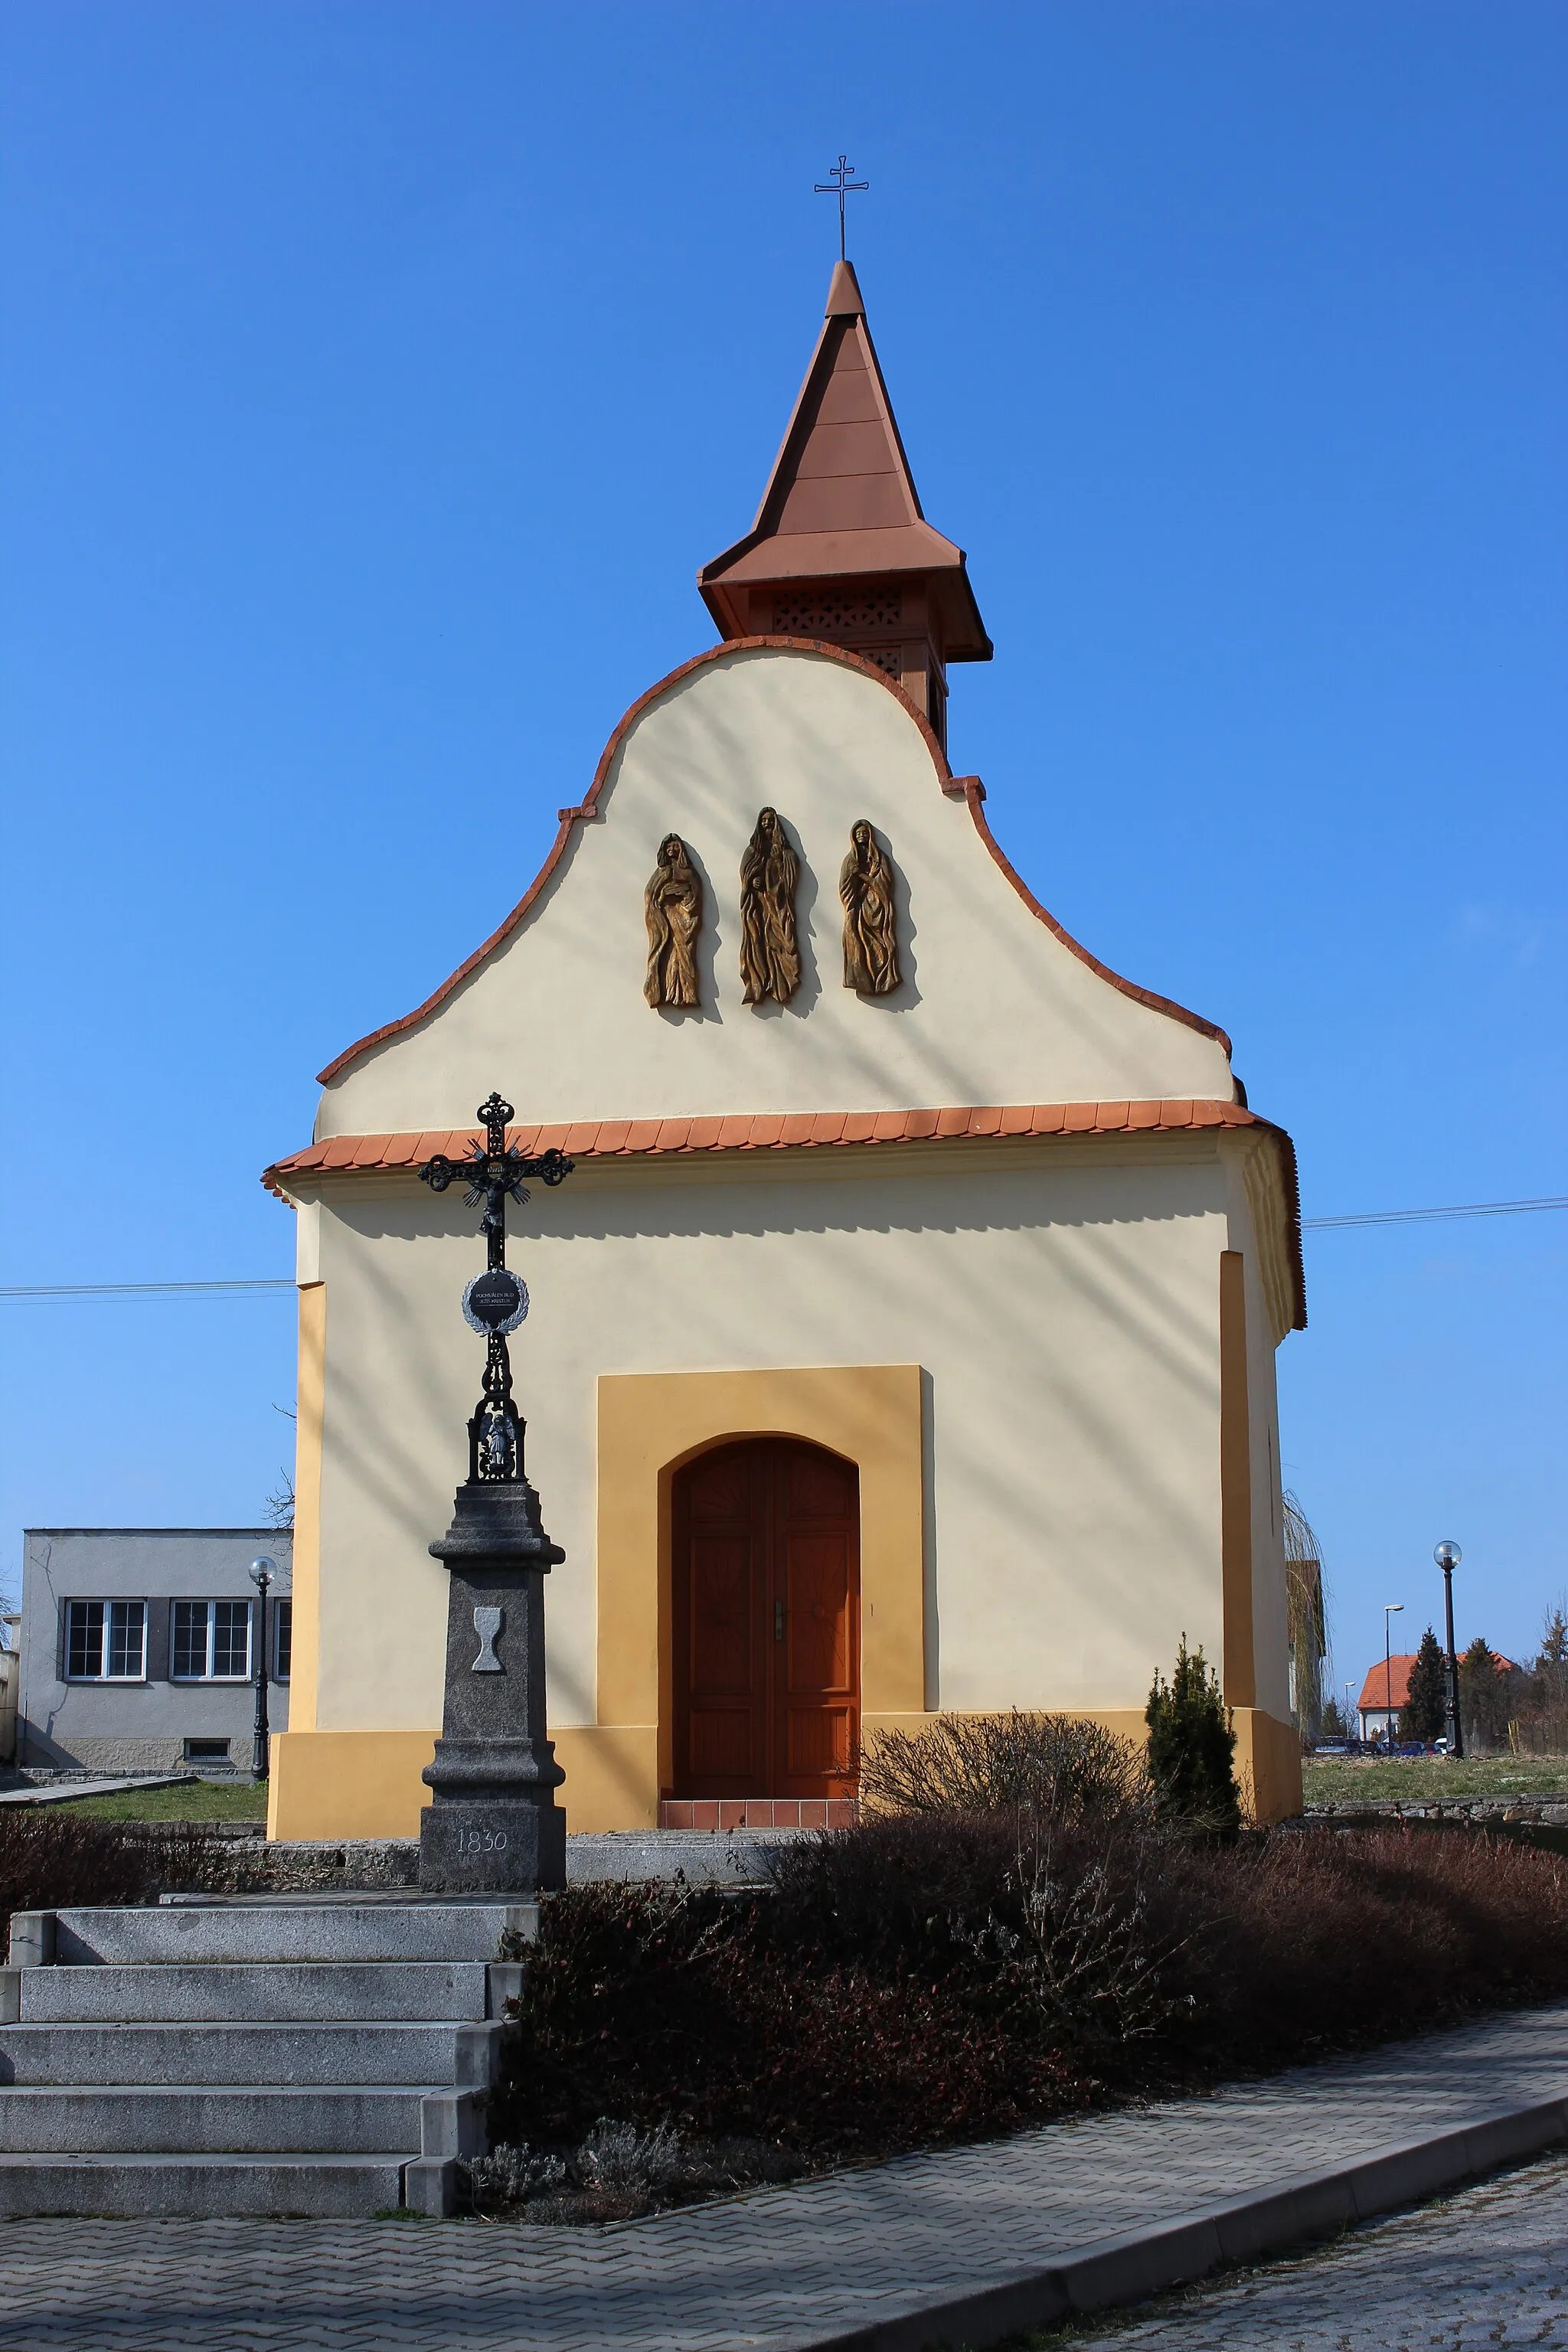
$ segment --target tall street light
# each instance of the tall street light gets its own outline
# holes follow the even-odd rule
[[[264,1555],[252,1560],[248,1573],[258,1591],[256,1637],[252,1662],[255,1690],[252,1769],[253,1780],[263,1781],[268,1778],[269,1730],[268,1703],[268,1662],[267,1594],[278,1573],[275,1560]]]
[[[1393,1751],[1393,1725],[1390,1621],[1392,1614],[1402,1612],[1405,1604],[1385,1604],[1385,1706],[1386,1712],[1385,1738],[1391,1756]]]
[[[1459,1545],[1446,1538],[1435,1547],[1433,1558],[1444,1575],[1447,1648],[1445,1715],[1447,1752],[1450,1757],[1463,1758],[1462,1726],[1459,1704],[1452,1596],[1452,1573],[1463,1557]]]
[[[1344,1685],[1347,1701],[1344,1719],[1347,1740],[1353,1736],[1351,1729],[1354,1711],[1352,1696],[1355,1686],[1352,1681],[1347,1681]]]

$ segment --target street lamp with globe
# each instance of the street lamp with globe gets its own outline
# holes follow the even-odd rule
[[[269,1762],[268,1622],[267,1595],[277,1576],[277,1561],[263,1555],[251,1561],[248,1574],[258,1593],[255,1612],[257,1622],[252,1663],[255,1700],[253,1736],[252,1776],[257,1781],[268,1780]]]
[[[1384,1739],[1387,1754],[1393,1756],[1394,1746],[1394,1721],[1392,1699],[1391,1639],[1391,1614],[1403,1612],[1404,1604],[1386,1604],[1384,1609],[1385,1622],[1385,1718]]]
[[[1463,1557],[1459,1544],[1446,1538],[1435,1547],[1433,1558],[1444,1575],[1447,1648],[1446,1665],[1445,1726],[1447,1755],[1460,1759],[1463,1754],[1452,1598],[1452,1573]]]

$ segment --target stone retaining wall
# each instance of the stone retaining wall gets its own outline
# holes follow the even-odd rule
[[[194,1832],[226,1847],[232,1861],[231,1891],[244,1893],[280,1893],[411,1888],[417,1884],[418,1845],[416,1841],[350,1841],[340,1843],[267,1843],[259,1823],[219,1822],[194,1823],[163,1822],[125,1823],[148,1838],[184,1839]]]
[[[1365,1819],[1448,1821],[1479,1823],[1531,1822],[1568,1828],[1568,1792],[1561,1795],[1450,1797],[1425,1799],[1360,1799],[1317,1802],[1304,1807],[1301,1819],[1309,1824]]]

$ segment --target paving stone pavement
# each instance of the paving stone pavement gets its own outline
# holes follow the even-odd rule
[[[1568,2347],[1568,2157],[1557,2156],[1453,2196],[1415,2213],[1369,2224],[1326,2250],[1246,2273],[1224,2286],[1195,2289],[1165,2302],[1147,2319],[1100,2322],[1076,2336],[1104,2352],[1467,2352],[1497,2346]],[[1069,2335],[1038,2338],[1041,2346],[1071,2342]]]
[[[744,2347],[795,2352],[999,2284],[1089,2245],[1474,2121],[1503,2106],[1568,2096],[1568,2002],[1193,2100],[1048,2126],[1016,2138],[846,2173],[633,2223],[579,2232],[486,2222],[16,2221],[0,2228],[0,2345],[9,2352],[79,2347],[106,2352],[699,2352]]]

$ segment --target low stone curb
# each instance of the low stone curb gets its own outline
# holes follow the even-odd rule
[[[950,2347],[981,2347],[1068,2319],[1134,2303],[1203,2278],[1220,2268],[1276,2255],[1427,2199],[1568,2140],[1568,2099],[1555,2099],[1507,2108],[1462,2127],[1216,2204],[1200,2211],[1086,2246],[1067,2259],[887,2321],[798,2337],[799,2352],[950,2352]]]
[[[20,1781],[0,1790],[0,1806],[32,1807],[67,1803],[95,1797],[156,1790],[195,1783],[200,1776],[189,1770],[178,1770],[165,1774],[115,1778],[54,1779],[46,1783]]]

